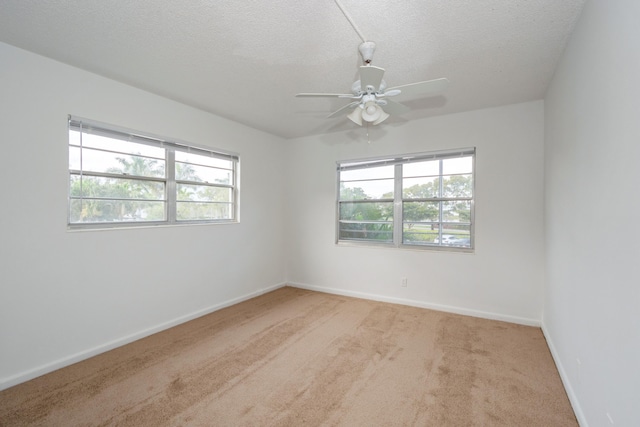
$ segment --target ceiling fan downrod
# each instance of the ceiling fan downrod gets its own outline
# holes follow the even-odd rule
[[[343,6],[340,2],[339,0],[334,0],[336,4],[339,8],[345,17],[351,25],[360,38],[361,38],[362,42],[366,42],[366,39],[359,30],[355,24],[352,19],[346,11]]]

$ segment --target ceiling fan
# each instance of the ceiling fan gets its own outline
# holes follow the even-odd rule
[[[419,95],[432,96],[445,90],[449,83],[448,79],[442,78],[414,83],[388,88],[383,76],[385,69],[371,65],[373,54],[375,50],[375,42],[365,41],[359,45],[359,50],[365,65],[359,67],[359,80],[355,81],[352,85],[350,94],[319,93],[299,93],[295,97],[330,97],[345,98],[355,100],[330,114],[328,118],[336,117],[348,109],[354,110],[346,116],[357,125],[363,126],[363,121],[368,124],[376,125],[384,121],[391,115],[400,115],[408,112],[411,108],[387,98],[402,94],[413,96]]]

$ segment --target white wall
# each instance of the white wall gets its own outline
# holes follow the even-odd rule
[[[371,143],[366,142],[366,128],[288,141],[289,177],[288,225],[289,229],[288,282],[308,288],[398,302],[538,325],[542,314],[543,264],[543,145],[544,141],[543,102],[539,101],[408,122],[402,124],[371,128]],[[335,245],[336,160],[476,146],[476,249],[474,254],[417,250],[343,246]],[[408,277],[408,287],[400,287],[402,277]]]
[[[0,389],[39,374],[232,301],[283,283],[285,279],[283,211],[283,140],[183,105],[0,43],[0,139],[2,150],[1,182],[3,186],[0,214]],[[241,224],[72,232],[66,230],[66,203],[68,179],[67,122],[68,113],[120,126],[239,153],[241,157]]]
[[[586,5],[545,100],[546,256],[547,270],[543,326],[577,413],[583,425],[600,426],[611,425],[607,412],[617,426],[640,426],[640,368],[640,230],[637,225],[640,208],[640,29],[638,22],[640,3],[634,0],[590,0]]]

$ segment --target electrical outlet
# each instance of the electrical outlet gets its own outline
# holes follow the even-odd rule
[[[409,280],[405,277],[403,277],[401,282],[401,286],[403,287],[407,287],[408,281]]]

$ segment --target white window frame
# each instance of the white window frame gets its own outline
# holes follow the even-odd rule
[[[206,224],[235,223],[239,222],[239,174],[240,160],[238,154],[200,146],[175,140],[169,140],[156,136],[80,117],[68,115],[68,131],[70,136],[72,131],[80,132],[82,141],[82,134],[91,134],[133,143],[146,145],[163,149],[165,154],[165,176],[153,178],[147,177],[142,178],[125,174],[117,175],[107,172],[83,171],[81,161],[79,170],[69,167],[67,213],[67,228],[71,230],[80,229],[101,229],[191,224]],[[134,180],[155,181],[164,185],[164,198],[152,201],[165,203],[165,219],[153,221],[112,221],[72,222],[72,201],[90,199],[82,196],[72,196],[71,191],[72,176],[80,177],[87,176],[106,178],[122,178]],[[178,184],[188,184],[205,185],[210,187],[230,189],[231,193],[231,202],[230,217],[221,219],[201,219],[177,220],[177,189]],[[231,184],[217,184],[176,180],[175,172],[176,158],[176,152],[183,152],[230,161]],[[68,150],[79,145],[72,145],[70,137]],[[82,143],[80,142],[80,150],[82,153]]]
[[[442,250],[464,252],[473,252],[475,247],[475,165],[476,151],[475,147],[446,150],[361,159],[337,161],[336,215],[336,228],[335,243],[341,245],[352,245],[375,246],[414,249]],[[393,199],[369,199],[357,201],[361,203],[393,203],[393,220],[387,222],[392,225],[392,241],[387,242],[370,239],[340,238],[340,225],[350,221],[340,219],[341,203],[351,203],[355,202],[349,199],[341,200],[341,172],[381,166],[394,166],[393,182],[394,184]],[[403,241],[403,228],[404,224],[403,203],[419,201],[440,202],[455,201],[470,201],[470,216],[469,225],[470,240],[468,246],[456,246],[448,245],[442,241],[443,227],[438,228],[439,243],[411,243]],[[471,186],[471,197],[463,197],[447,198],[442,196],[425,199],[403,199],[403,186],[402,165],[419,161],[452,159],[459,157],[472,157]],[[439,225],[447,223],[443,218],[442,208],[440,208],[438,220]],[[440,162],[439,176],[441,185],[443,175],[442,162]]]

